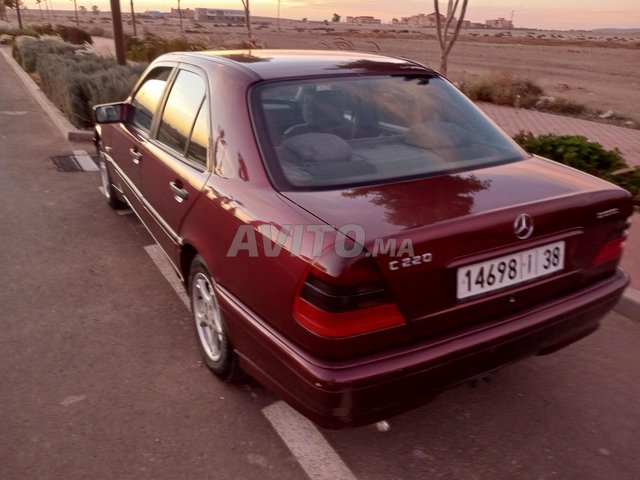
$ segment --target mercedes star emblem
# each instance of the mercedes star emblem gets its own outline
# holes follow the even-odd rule
[[[532,235],[534,230],[534,226],[533,219],[527,214],[520,214],[516,219],[514,223],[514,232],[517,237],[522,240],[527,239]]]

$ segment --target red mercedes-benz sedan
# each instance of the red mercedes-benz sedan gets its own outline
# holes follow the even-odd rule
[[[441,75],[410,60],[350,52],[258,50],[167,54],[152,62],[125,102],[94,107],[104,193],[111,207],[130,206],[163,249],[189,293],[197,341],[207,366],[222,379],[236,380],[246,371],[320,425],[337,428],[366,424],[420,405],[442,390],[528,356],[549,353],[593,332],[629,282],[618,266],[633,205],[627,192],[609,183],[545,159],[526,154]]]

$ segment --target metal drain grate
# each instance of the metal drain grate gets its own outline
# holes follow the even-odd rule
[[[89,156],[95,165],[95,167],[89,166],[84,162],[79,162],[75,155],[59,155],[51,157],[51,159],[57,171],[65,172],[88,171],[93,171],[97,170],[98,162],[98,158],[95,154]]]

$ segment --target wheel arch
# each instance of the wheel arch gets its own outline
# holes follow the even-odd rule
[[[198,255],[198,251],[193,245],[189,243],[185,243],[182,247],[180,253],[180,263],[179,267],[183,278],[183,282],[188,291],[189,285],[189,278],[190,274],[191,264],[194,258]]]

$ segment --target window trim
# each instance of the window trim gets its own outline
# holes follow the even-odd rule
[[[201,172],[207,171],[211,172],[211,144],[212,140],[211,135],[211,128],[210,87],[208,75],[205,70],[194,65],[181,62],[176,64],[168,85],[162,97],[160,114],[155,117],[152,126],[151,134],[148,138],[149,142],[177,160]],[[204,81],[205,89],[205,96],[196,114],[183,152],[177,151],[159,140],[157,136],[168,98],[181,69],[197,75]],[[186,155],[188,147],[191,141],[191,135],[201,108],[204,103],[208,104],[207,127],[208,135],[206,164],[204,165],[191,159]]]
[[[160,108],[164,109],[164,103],[166,100],[167,92],[171,89],[167,87],[172,86],[176,71],[177,63],[164,61],[152,65],[145,71],[134,87],[131,94],[126,102],[131,106],[135,96],[143,85],[147,80],[150,73],[157,68],[170,68],[171,70],[165,86],[165,88],[156,107],[156,111],[152,115],[152,121],[149,131],[146,130],[136,125],[130,120],[128,119],[126,124],[129,129],[137,134],[140,139],[147,142],[153,135],[158,116],[157,114]]]

